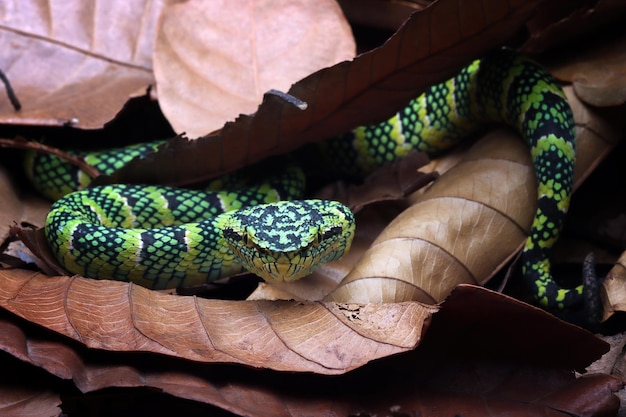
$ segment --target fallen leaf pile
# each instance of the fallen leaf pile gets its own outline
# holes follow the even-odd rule
[[[432,162],[419,153],[380,171],[360,186],[331,183],[318,194],[343,201],[357,211],[357,234],[350,254],[297,283],[268,286],[248,277],[175,294],[151,291],[132,284],[65,276],[50,260],[40,230],[50,203],[34,195],[24,180],[19,159],[23,148],[105,147],[158,138],[174,138],[155,153],[95,181],[190,185],[341,133],[357,125],[384,120],[429,85],[447,79],[473,59],[504,44],[534,55],[563,83],[574,112],[577,130],[576,188],[583,197],[593,188],[594,170],[621,155],[626,85],[624,78],[624,33],[616,28],[626,9],[619,1],[509,0],[500,2],[438,0],[421,3],[283,0],[279,1],[134,0],[49,2],[6,0],[0,8],[0,69],[7,79],[0,103],[0,330],[0,415],[13,416],[147,415],[352,416],[617,415],[623,368],[619,342],[611,349],[611,363],[586,369],[609,350],[609,345],[591,333],[511,297],[482,287],[508,267],[523,243],[535,210],[536,186],[527,146],[508,130],[493,130]],[[615,263],[602,287],[605,319],[622,332],[618,313],[626,308],[626,259],[618,257],[626,238],[612,235],[613,251],[596,247],[600,264]],[[578,253],[590,249],[570,236],[584,230],[575,219],[568,229],[558,259],[579,263]],[[382,34],[383,45],[364,50],[368,37]],[[592,196],[571,211],[596,209]],[[18,111],[10,101],[11,88],[22,107]],[[626,227],[616,219],[612,230]]]

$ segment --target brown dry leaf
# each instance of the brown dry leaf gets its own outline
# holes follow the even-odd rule
[[[240,415],[259,416],[346,416],[361,412],[384,415],[393,407],[397,414],[417,410],[424,416],[485,415],[492,409],[523,415],[558,415],[555,410],[573,415],[611,415],[620,404],[613,394],[622,384],[617,379],[604,375],[592,375],[576,380],[570,369],[582,369],[606,350],[607,345],[584,330],[561,322],[543,311],[481,288],[460,286],[442,305],[440,311],[435,314],[426,338],[417,350],[373,363],[347,375],[329,377],[322,375],[283,373],[253,370],[243,367],[221,366],[183,361],[171,357],[146,354],[94,351],[36,326],[16,326],[16,317],[0,313],[0,348],[63,379],[72,379],[81,391],[88,392],[111,387],[151,387],[181,398],[212,404]],[[524,316],[527,331],[522,332],[509,324]]]
[[[350,28],[336,2],[332,0],[310,2],[298,0],[285,0],[269,2],[248,1],[213,1],[194,0],[165,7],[158,29],[154,55],[154,66],[160,105],[164,114],[177,132],[185,132],[191,137],[201,136],[221,128],[225,122],[233,120],[240,114],[253,113],[261,102],[264,93],[271,89],[287,91],[294,82],[320,69],[354,57],[357,49]]]
[[[11,225],[17,222],[25,222],[33,224],[42,224],[50,204],[42,199],[36,198],[27,198],[17,190],[11,176],[4,166],[0,165],[0,196],[2,196],[2,203],[0,211],[0,243],[2,243],[8,236]]]
[[[50,391],[38,390],[22,386],[16,386],[14,382],[10,382],[0,385],[0,414],[4,417],[38,417],[42,416],[51,417],[61,416],[61,411],[59,407],[61,401],[58,395]],[[4,368],[2,372],[8,372]]]
[[[275,95],[266,95],[254,116],[240,116],[235,122],[227,123],[219,133],[190,141],[183,139],[173,140],[150,157],[132,162],[111,176],[98,178],[97,182],[121,182],[181,184],[194,182],[251,164],[272,155],[291,151],[303,144],[328,138],[344,132],[355,126],[385,119],[428,86],[453,76],[463,65],[509,38],[521,27],[527,17],[536,10],[539,0],[510,0],[506,2],[439,0],[424,10],[415,14],[381,47],[361,55],[354,59],[314,73],[293,85],[287,93],[308,104],[306,111]]]
[[[593,48],[599,47],[604,41],[593,40],[588,43],[589,35],[602,30],[608,26],[617,24],[616,29],[621,33],[622,27],[621,18],[626,10],[626,4],[621,0],[584,0],[580,1],[560,0],[553,0],[546,3],[541,13],[537,13],[527,23],[530,37],[521,48],[526,53],[535,53],[544,51],[556,45],[561,45],[569,42],[575,45],[573,50],[575,54],[580,52],[581,43],[586,43]]]
[[[427,0],[419,4],[416,2],[404,2],[380,0],[371,0],[367,1],[361,0],[337,0],[349,21],[357,25],[361,25],[365,27],[385,29],[390,31],[394,31],[414,12],[423,9],[435,0]]]
[[[611,42],[605,45],[595,42],[592,47],[583,52],[579,51],[573,55],[571,60],[564,60],[561,64],[554,67],[554,75],[563,81],[571,82],[578,97],[582,100],[592,105],[602,107],[617,106],[626,102],[626,35],[621,34]]]
[[[50,277],[24,270],[0,270],[0,306],[29,321],[36,323],[95,348],[120,351],[143,351],[175,356],[195,361],[241,363],[252,367],[327,374],[340,374],[363,365],[372,360],[412,349],[417,345],[423,328],[436,308],[415,304],[366,305],[326,303],[222,301],[164,294],[126,283],[80,278]]]
[[[508,261],[520,248],[526,238],[536,207],[528,202],[536,200],[536,186],[527,146],[516,137],[499,132],[485,138],[472,148],[461,162],[442,175],[430,189],[415,198],[411,207],[394,219],[375,241],[350,273],[325,300],[340,302],[348,300],[362,303],[399,302],[413,300],[431,304],[442,301],[456,285],[464,283],[484,283]],[[575,180],[577,187],[621,138],[612,128],[610,122],[599,117],[577,100],[568,87],[567,92],[577,125],[577,162],[575,170]]]
[[[624,252],[617,261],[614,267],[609,272],[603,282],[601,290],[601,294],[603,302],[603,308],[604,312],[603,321],[608,320],[615,312],[626,311],[626,252]]]
[[[4,166],[0,165],[0,248],[6,248],[6,250],[0,250],[0,256],[4,257],[0,261],[0,263],[9,262],[13,265],[19,265],[23,262],[34,262],[46,267],[25,247],[23,243],[12,238],[12,231],[19,223],[35,225],[42,225],[50,205],[48,202],[41,198],[20,192],[17,188],[12,176]]]
[[[154,83],[151,59],[156,22],[163,5],[171,1],[125,0],[108,1],[88,0],[74,0],[59,2],[44,2],[33,0],[4,0],[0,11],[0,44],[12,46],[3,48],[0,54],[0,68],[10,81],[22,105],[22,111],[16,112],[5,97],[0,101],[0,123],[12,124],[45,125],[59,126],[68,124],[82,128],[100,128],[115,115],[132,95]]]
[[[4,417],[56,417],[61,415],[61,404],[60,393],[54,391],[55,386],[54,379],[39,369],[25,364],[2,352],[0,356],[0,367],[2,371],[0,375],[0,414]],[[11,351],[13,346],[3,343],[1,339],[2,351]],[[0,329],[2,326],[2,319],[0,319]]]

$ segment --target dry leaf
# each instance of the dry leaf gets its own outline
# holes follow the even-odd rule
[[[61,401],[58,395],[48,390],[39,390],[23,386],[16,386],[15,382],[9,381],[0,385],[0,412],[3,417],[38,417],[42,416],[51,417],[61,416],[61,409],[59,408]],[[3,372],[11,371],[3,368]],[[13,373],[8,375],[14,375]]]
[[[444,174],[425,192],[414,199],[411,207],[395,218],[378,237],[351,272],[327,299],[336,301],[351,299],[363,302],[397,302],[412,300],[433,304],[443,300],[455,286],[461,283],[483,283],[495,269],[517,250],[532,219],[532,211],[528,209],[527,201],[533,201],[536,191],[529,153],[522,141],[509,131],[497,131],[487,136],[468,151],[462,163]]]
[[[77,0],[50,3],[32,0],[4,0],[0,11],[0,43],[7,46],[0,53],[0,69],[5,73],[22,105],[20,113],[15,111],[7,99],[0,100],[0,122],[10,124],[49,125],[55,126],[68,125],[84,128],[100,128],[116,114],[127,100],[139,90],[145,91],[154,81],[152,73],[152,49],[157,17],[166,1],[128,0],[105,1],[91,0],[87,1]]]
[[[314,1],[288,0],[264,2],[250,0],[214,1],[194,0],[166,7],[159,25],[154,56],[154,66],[160,105],[165,115],[176,131],[185,132],[191,137],[202,136],[218,129],[241,114],[253,113],[261,102],[264,93],[271,89],[287,91],[294,82],[320,69],[354,57],[356,48],[350,28],[335,0]]]
[[[2,371],[0,375],[0,414],[4,417],[56,417],[61,415],[61,403],[58,380],[40,369],[29,365],[5,353],[4,350],[12,353],[14,344],[20,342],[21,338],[8,340],[10,336],[15,336],[13,329],[4,327],[2,318],[0,318],[0,343],[4,352],[0,356],[0,367]]]
[[[356,25],[361,25],[368,28],[378,28],[393,31],[397,30],[402,24],[413,12],[421,10],[428,6],[433,1],[429,0],[420,4],[413,2],[401,2],[381,0],[364,1],[362,0],[337,0],[349,21]]]
[[[608,320],[615,312],[626,311],[626,252],[624,252],[617,261],[615,265],[607,275],[603,282],[601,289],[601,294],[603,302],[603,308],[604,312],[603,321]]]
[[[620,19],[625,10],[626,6],[622,0],[585,0],[573,2],[569,0],[554,0],[545,3],[541,13],[537,13],[527,23],[530,36],[521,49],[530,54],[545,51],[554,46],[570,43],[574,46],[574,55],[580,52],[581,43],[585,43],[590,34],[601,31],[612,24],[616,24],[619,32],[622,27]],[[595,48],[604,41],[596,41],[588,43]]]
[[[51,204],[43,199],[30,196],[17,190],[11,176],[1,164],[0,166],[0,196],[2,196],[2,203],[0,211],[0,242],[3,242],[7,237],[11,225],[17,222],[23,222],[41,225]]]
[[[564,60],[554,67],[554,74],[558,79],[571,82],[578,97],[582,100],[592,105],[602,107],[617,106],[626,102],[626,36],[616,36],[613,42],[602,46],[599,41],[594,43],[594,47],[586,51],[572,54],[572,60]]]
[[[26,319],[72,338],[93,348],[121,351],[143,351],[175,356],[195,361],[243,363],[249,366],[292,371],[337,374],[356,368],[372,360],[412,349],[417,345],[424,325],[436,308],[422,306],[417,303],[361,306],[354,304],[210,300],[193,297],[162,294],[132,284],[83,278],[51,277],[23,270],[0,270],[0,306]]]

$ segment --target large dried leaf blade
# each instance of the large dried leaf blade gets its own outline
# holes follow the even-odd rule
[[[279,370],[339,374],[358,367],[374,359],[413,349],[420,339],[423,329],[436,307],[417,304],[360,305],[331,303],[209,300],[193,297],[163,294],[131,284],[74,277],[47,277],[37,273],[17,269],[0,271],[0,306],[24,318],[95,348],[119,351],[138,351],[158,353],[203,362],[226,362]]]
[[[463,1],[440,0],[420,12],[416,13],[382,46],[356,58],[316,72],[293,85],[287,93],[308,104],[305,111],[274,95],[267,95],[253,116],[241,116],[234,122],[226,124],[220,132],[191,141],[182,139],[173,141],[148,158],[128,164],[112,176],[100,178],[100,182],[154,182],[178,184],[215,176],[253,163],[272,155],[291,151],[303,144],[335,136],[356,126],[383,120],[420,93],[425,87],[449,78],[472,59],[484,53],[515,33],[534,10],[539,1],[512,0],[498,3],[475,0]],[[172,164],[172,154],[178,155]]]

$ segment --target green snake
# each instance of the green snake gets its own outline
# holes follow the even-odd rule
[[[53,204],[46,221],[45,232],[53,253],[67,271],[89,277],[130,280],[150,288],[160,288],[196,285],[241,271],[243,267],[270,281],[291,281],[305,276],[322,263],[339,258],[349,247],[354,231],[354,219],[349,209],[339,203],[315,200],[273,201],[299,199],[304,179],[297,169],[265,178],[254,184],[239,184],[237,180],[219,179],[217,185],[226,189],[207,192],[154,186],[112,185],[68,192],[86,186],[85,174],[51,155],[39,154],[29,160],[29,170],[36,187],[51,197],[67,194]],[[560,232],[569,203],[572,190],[575,144],[573,115],[562,89],[546,70],[533,61],[506,49],[500,49],[472,63],[447,82],[432,86],[387,121],[357,128],[339,137],[326,140],[319,145],[327,160],[319,162],[321,166],[336,166],[353,174],[364,175],[415,150],[437,155],[489,123],[505,123],[520,133],[529,145],[538,185],[537,209],[522,255],[523,276],[538,303],[549,308],[566,308],[582,301],[582,286],[566,289],[556,283],[550,272],[550,252]],[[85,160],[102,173],[110,173],[131,159],[153,151],[158,142],[84,155]]]

